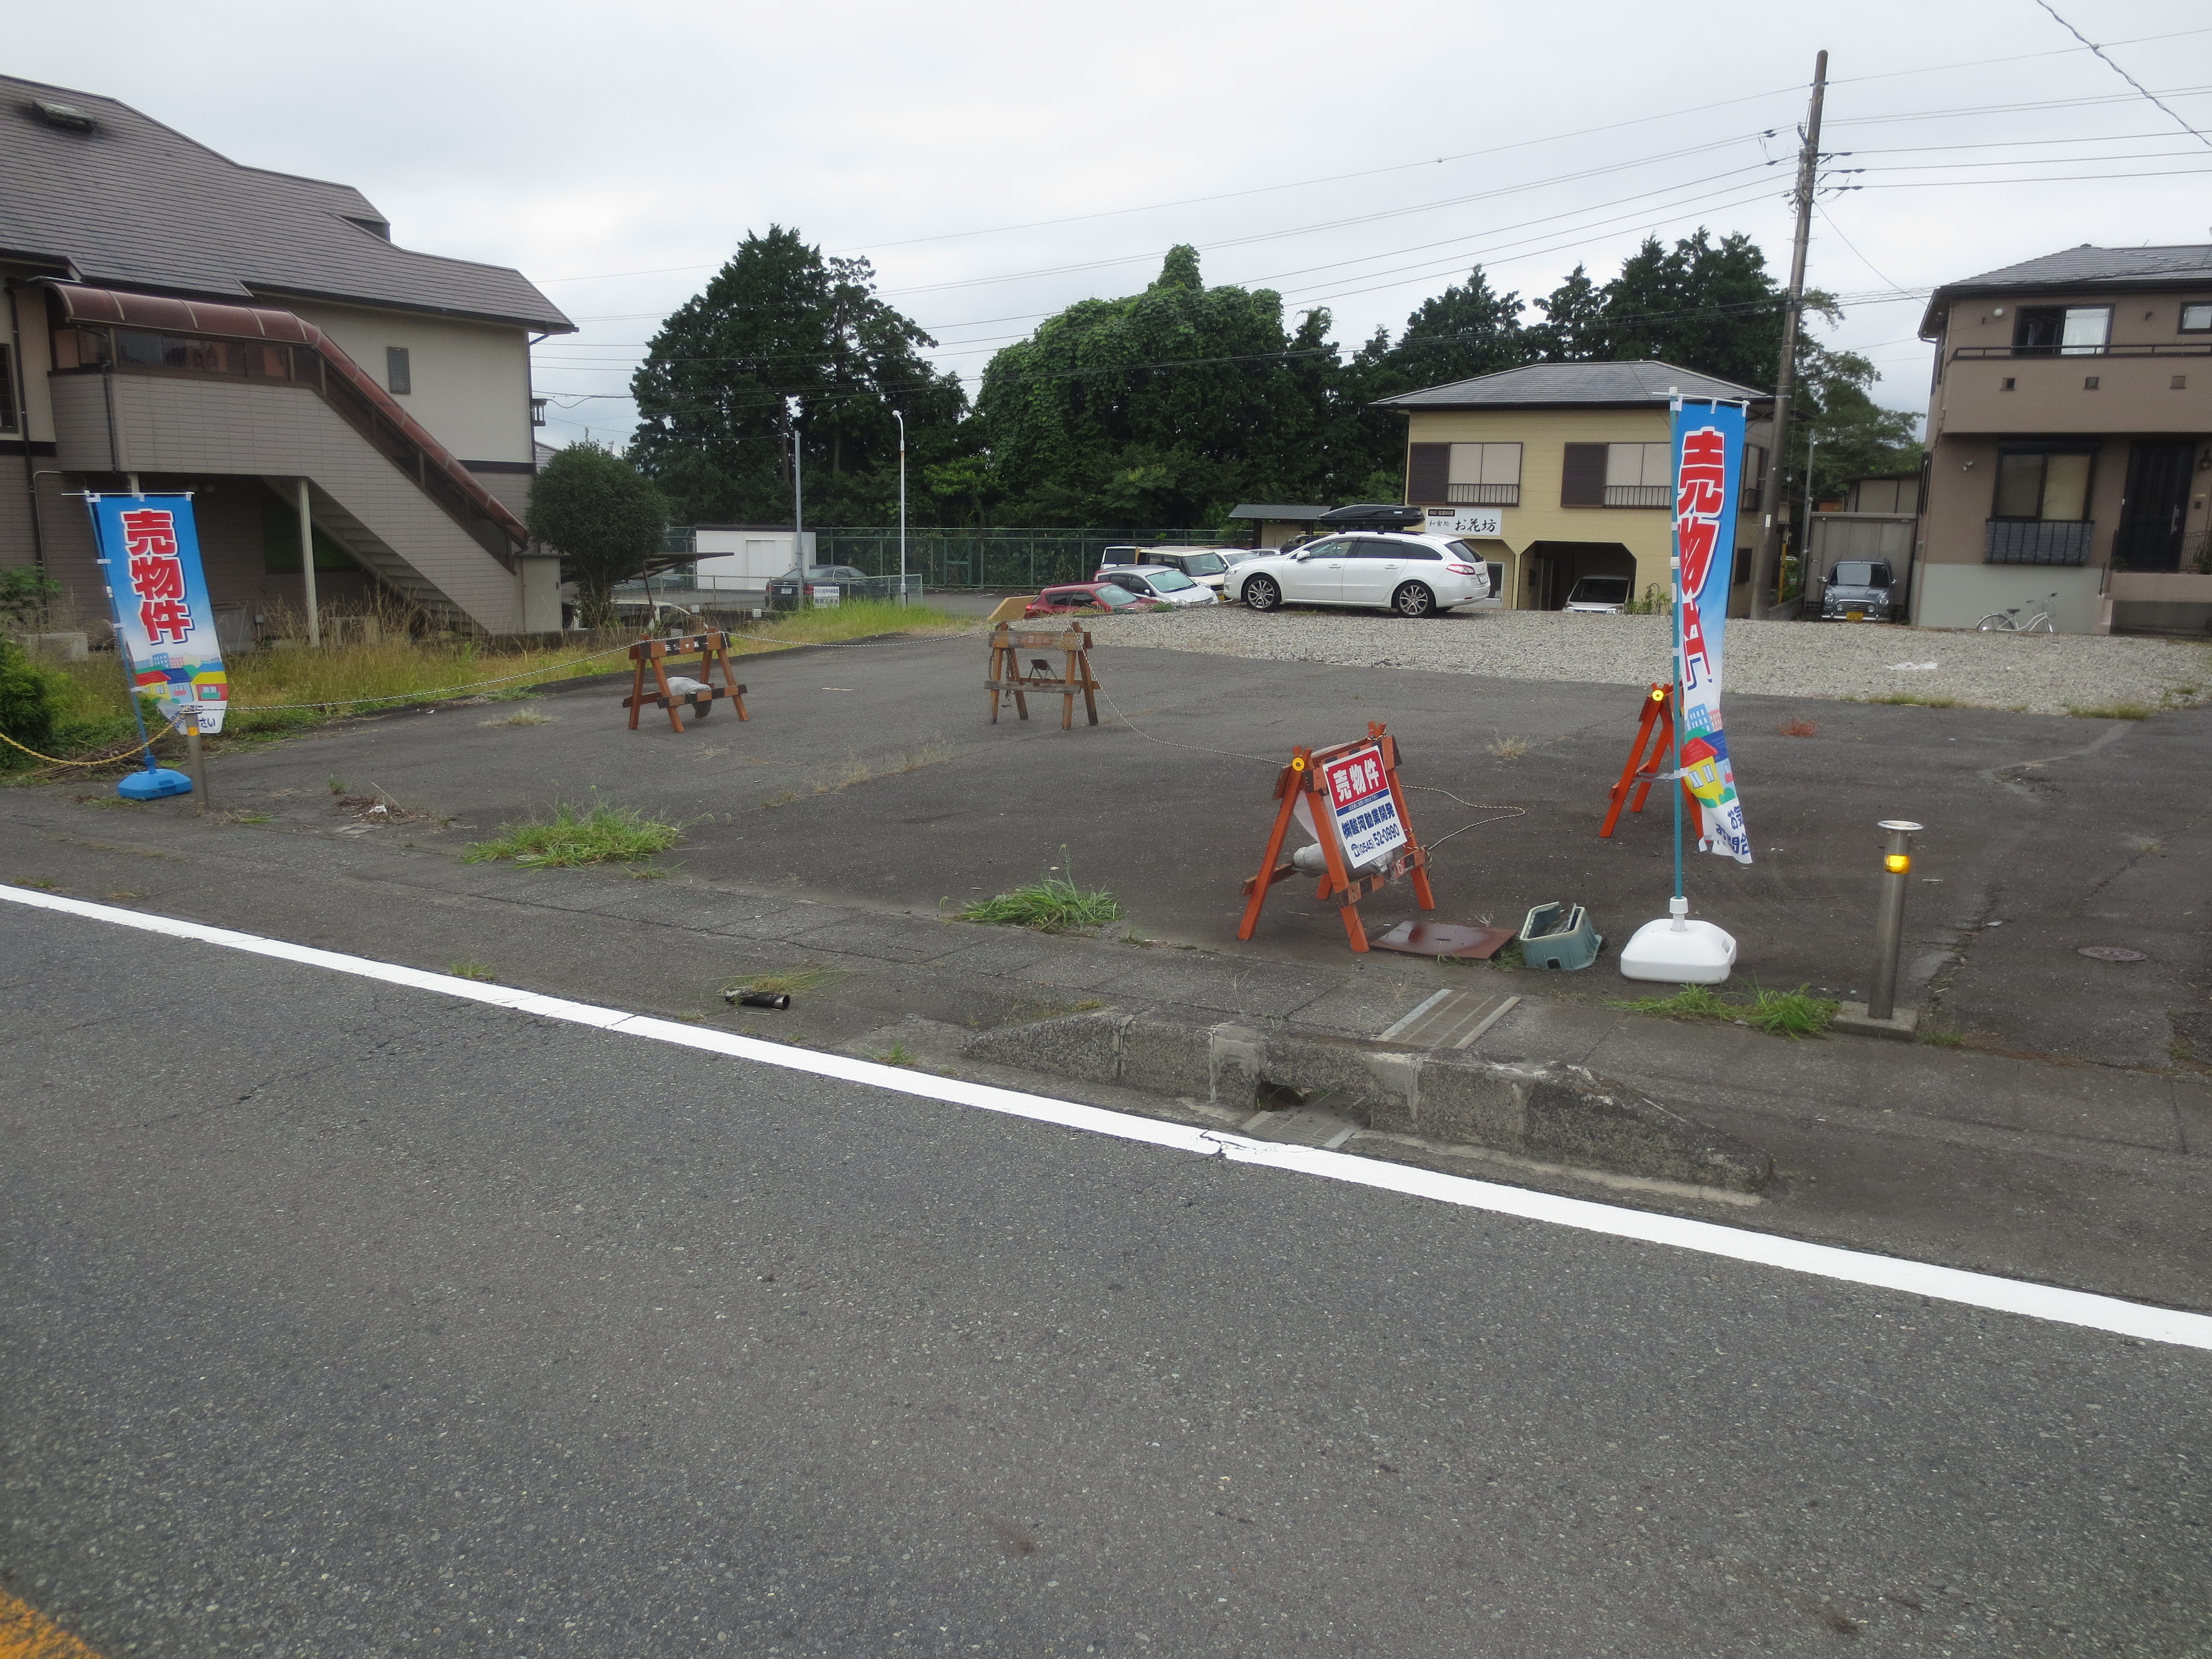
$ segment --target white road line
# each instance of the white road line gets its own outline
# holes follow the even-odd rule
[[[2148,1340],[2212,1350],[2212,1316],[2158,1308],[2116,1298],[1504,1186],[1324,1150],[1267,1142],[746,1037],[185,921],[26,890],[0,887],[0,900],[170,937],[208,944],[735,1058],[1204,1156],[1214,1156],[1484,1211]]]

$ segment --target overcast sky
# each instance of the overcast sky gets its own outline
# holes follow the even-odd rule
[[[1883,369],[1882,402],[1923,405],[1929,352],[1913,338],[1927,287],[2071,246],[2212,241],[2212,148],[2179,124],[2212,133],[2212,18],[2201,0],[2053,0],[2067,19],[2179,115],[2163,113],[2033,0],[1869,0],[1847,7],[1448,4],[1403,0],[969,4],[407,3],[349,7],[82,0],[19,14],[9,30],[12,72],[119,98],[240,161],[355,184],[389,215],[404,245],[521,268],[581,325],[539,348],[538,390],[554,395],[552,441],[628,432],[627,375],[660,318],[696,289],[749,229],[791,225],[828,251],[871,257],[884,294],[941,341],[938,361],[974,376],[995,349],[1071,301],[1140,289],[1171,243],[1197,243],[1207,281],[1277,288],[1291,313],[1326,305],[1347,349],[1481,262],[1498,287],[1541,295],[1580,260],[1601,281],[1645,234],[1748,231],[1786,273],[1788,173],[1816,50],[1831,52],[1826,134],[1835,185],[1815,217],[1809,279],[1852,301],[1830,342],[1866,351]]]

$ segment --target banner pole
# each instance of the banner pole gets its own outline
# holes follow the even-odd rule
[[[1678,513],[1670,518],[1670,562],[1673,593],[1670,618],[1673,636],[1674,698],[1672,779],[1668,793],[1673,803],[1674,841],[1674,885],[1669,911],[1675,931],[1686,930],[1687,911],[1684,875],[1683,836],[1682,730],[1686,714],[1686,690],[1683,659],[1683,575],[1681,562],[1680,518]],[[1679,465],[1682,399],[1678,395],[1671,400],[1670,451]]]

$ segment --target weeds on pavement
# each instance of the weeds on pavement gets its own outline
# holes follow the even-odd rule
[[[727,982],[721,988],[726,998],[736,993],[750,992],[797,996],[824,989],[853,976],[850,971],[809,963],[786,969],[740,976]]]
[[[1494,757],[1509,760],[1521,758],[1528,753],[1531,746],[1528,740],[1519,737],[1494,734],[1494,740],[1489,747],[1489,753]]]
[[[464,960],[449,963],[448,971],[452,975],[482,982],[494,982],[496,977],[495,971],[486,965],[477,962]]]
[[[2074,717],[2130,720],[2142,720],[2149,719],[2154,711],[2145,705],[2126,702],[2096,705],[2069,703],[2065,705],[2068,713]]]
[[[868,1057],[878,1063],[910,1068],[918,1066],[920,1059],[901,1042],[894,1042],[885,1050],[868,1050]]]
[[[1120,919],[1121,913],[1117,899],[1106,889],[1083,890],[1067,876],[1049,876],[992,897],[969,904],[957,913],[957,919],[969,922],[1024,927],[1048,933],[1096,928]]]
[[[1778,991],[1754,987],[1749,1002],[1729,1000],[1706,985],[1685,986],[1671,996],[1613,1001],[1611,1006],[1638,1012],[1680,1021],[1741,1024],[1767,1034],[1792,1040],[1826,1035],[1839,1007],[1835,1000],[1813,996],[1804,985],[1792,991]]]
[[[650,857],[676,846],[682,838],[679,826],[647,817],[633,808],[598,805],[585,814],[566,803],[556,805],[551,819],[504,825],[494,839],[470,844],[463,858],[469,863],[507,860],[525,867],[574,867],[609,862],[627,862]]]

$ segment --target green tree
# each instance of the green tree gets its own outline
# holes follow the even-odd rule
[[[527,518],[532,535],[562,553],[563,575],[577,582],[579,610],[586,627],[607,626],[614,620],[611,591],[616,584],[642,574],[647,560],[659,550],[668,519],[668,504],[661,491],[624,457],[595,443],[583,442],[560,450],[534,477]]]
[[[936,370],[921,353],[936,343],[915,324],[876,296],[873,271],[866,259],[825,258],[795,231],[772,224],[765,234],[750,234],[702,292],[672,314],[656,333],[631,385],[641,420],[629,453],[666,493],[678,516],[687,520],[785,520],[793,512],[790,456],[793,418],[787,400],[796,398],[810,523],[884,522],[896,499],[897,433],[893,410],[907,415],[910,470],[956,454],[966,398],[956,376]]]
[[[1521,320],[1522,306],[1517,293],[1497,294],[1491,289],[1485,271],[1477,264],[1464,285],[1450,285],[1440,295],[1425,301],[1412,314],[1386,361],[1409,388],[1446,384],[1520,366],[1531,359],[1531,343]]]
[[[1808,437],[1817,434],[1810,487],[1814,501],[1837,499],[1847,480],[1865,475],[1917,471],[1921,460],[1920,414],[1883,408],[1874,402],[1869,393],[1879,376],[1874,364],[1859,354],[1832,351],[1809,341],[1801,348],[1797,369],[1802,381],[1798,417],[1792,422],[1793,475],[1802,473]]]
[[[1233,499],[1305,499],[1326,466],[1333,348],[1327,343],[1328,313],[1309,313],[1295,332],[1286,331],[1276,292],[1204,285],[1194,249],[1178,246],[1145,292],[1121,299],[1083,301],[1043,322],[1031,338],[996,353],[985,371],[975,417],[1005,519],[1021,523],[1114,527],[1214,522]]]
[[[1771,385],[1780,353],[1784,314],[1780,289],[1766,268],[1763,253],[1747,234],[1735,234],[1715,241],[1702,226],[1693,235],[1664,249],[1656,238],[1648,238],[1603,290],[1602,349],[1591,355],[1617,361],[1656,359],[1752,386]],[[1829,303],[1816,297],[1814,309]]]
[[[1533,302],[1545,315],[1545,320],[1527,331],[1533,356],[1536,361],[1553,362],[1588,360],[1605,356],[1604,294],[1591,280],[1580,263],[1551,295]]]
[[[0,732],[21,744],[47,752],[61,710],[61,677],[33,659],[7,635],[0,633]],[[0,744],[0,772],[34,764],[33,757],[11,746]]]

